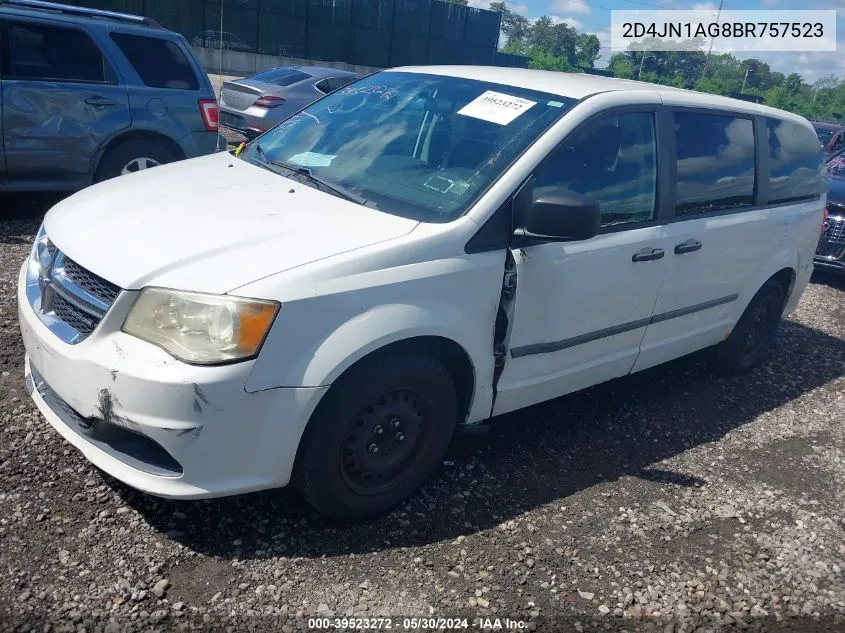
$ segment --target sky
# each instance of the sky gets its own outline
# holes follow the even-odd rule
[[[662,9],[713,9],[714,17],[719,1],[701,0],[596,0],[514,0],[506,2],[509,9],[532,20],[547,14],[554,22],[566,22],[581,32],[596,33],[602,44],[602,54],[596,65],[601,68],[606,65],[611,53],[609,49],[611,10]],[[753,56],[768,63],[773,70],[788,74],[797,71],[807,82],[812,83],[822,77],[833,75],[845,81],[845,0],[724,0],[723,10],[804,9],[837,9],[837,52],[781,53],[772,52],[751,54],[735,53],[738,58]],[[468,0],[471,6],[488,9],[490,0]]]

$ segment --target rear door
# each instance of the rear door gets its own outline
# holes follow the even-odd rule
[[[7,59],[2,80],[2,124],[7,172],[9,176],[76,175],[89,173],[95,153],[102,143],[117,131],[132,124],[128,96],[117,74],[90,33],[80,26],[14,18],[7,21]]]
[[[741,298],[749,283],[776,251],[785,236],[771,210],[761,205],[758,191],[759,167],[756,126],[753,115],[713,110],[672,108],[674,133],[669,134],[676,153],[674,162],[674,216],[667,226],[668,242],[666,274],[651,323],[647,328],[634,372],[718,343],[729,333],[741,310]]]
[[[200,110],[200,100],[213,98],[209,84],[201,79],[185,49],[180,45],[181,39],[156,36],[154,31],[140,33],[113,31],[109,38],[116,49],[115,55],[122,55],[128,62],[124,66],[135,127],[152,130],[177,140],[190,133],[208,131]]]

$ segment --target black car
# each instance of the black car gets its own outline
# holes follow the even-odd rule
[[[840,152],[831,157],[829,164],[829,189],[826,209],[827,213],[822,233],[814,259],[815,269],[833,271],[845,274],[845,161],[845,152]]]

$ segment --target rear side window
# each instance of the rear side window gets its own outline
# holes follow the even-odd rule
[[[770,164],[769,197],[769,204],[784,203],[817,197],[825,189],[823,151],[811,130],[794,122],[772,118],[766,118]]]
[[[10,37],[8,72],[12,78],[20,80],[37,80],[91,83],[115,83],[117,78],[97,45],[85,31],[77,29],[11,22],[9,25]]]
[[[191,90],[199,90],[199,83],[193,68],[180,47],[174,42],[169,40],[121,33],[112,33],[111,38],[130,62],[143,82],[149,87]]]
[[[289,86],[302,81],[311,77],[311,75],[293,68],[276,68],[254,75],[252,79],[263,82],[272,84],[283,87]]]
[[[753,205],[755,192],[755,141],[753,120],[728,116],[676,111],[674,115],[677,153],[676,215],[682,216],[743,207]]]

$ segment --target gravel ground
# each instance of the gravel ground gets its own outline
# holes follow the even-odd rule
[[[15,278],[50,198],[0,198],[0,417],[0,631],[289,631],[307,629],[309,617],[393,617],[393,629],[403,629],[402,616],[466,617],[470,630],[480,630],[478,618],[507,618],[538,631],[845,631],[845,281],[821,277],[810,286],[796,314],[782,324],[773,351],[763,367],[745,378],[717,378],[694,356],[495,420],[487,436],[457,440],[435,478],[403,507],[385,519],[351,527],[328,524],[286,490],[204,502],[166,502],[133,491],[94,469],[50,428],[26,397],[23,384],[23,352],[15,315]]]

